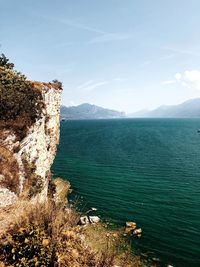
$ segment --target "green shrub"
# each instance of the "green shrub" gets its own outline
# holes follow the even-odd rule
[[[20,117],[25,117],[32,123],[40,116],[42,108],[41,93],[32,86],[31,82],[27,81],[25,76],[18,72],[13,69],[14,65],[13,63],[9,63],[7,58],[2,54],[0,57],[0,121],[14,120]]]
[[[4,67],[8,69],[13,69],[14,68],[14,64],[9,62],[9,59],[7,58],[6,57],[4,54],[1,54],[0,59],[0,67]]]

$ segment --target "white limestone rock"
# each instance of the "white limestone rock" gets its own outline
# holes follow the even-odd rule
[[[0,188],[0,207],[4,207],[9,205],[13,203],[17,200],[17,198],[16,194],[10,191],[9,189],[5,188]]]
[[[37,87],[41,90],[44,106],[41,118],[36,121],[29,129],[24,139],[19,142],[13,130],[11,129],[3,131],[0,136],[0,161],[1,159],[1,150],[4,154],[3,161],[7,161],[6,157],[16,161],[18,165],[18,169],[19,181],[16,185],[18,193],[9,191],[9,188],[0,188],[1,192],[0,197],[0,203],[4,203],[7,202],[1,199],[6,198],[8,204],[14,202],[19,195],[23,194],[25,179],[24,158],[30,165],[34,165],[36,175],[40,176],[43,183],[43,187],[40,193],[37,197],[42,201],[46,199],[47,195],[48,185],[47,173],[49,172],[56,154],[57,146],[59,142],[60,128],[60,110],[61,90],[50,84],[40,83],[36,83],[35,87]],[[2,180],[4,174],[0,173]]]

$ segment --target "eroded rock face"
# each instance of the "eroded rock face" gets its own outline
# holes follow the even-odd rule
[[[42,200],[46,199],[48,187],[48,175],[52,164],[56,154],[57,144],[59,143],[60,119],[60,106],[61,90],[53,84],[35,83],[33,85],[41,90],[44,104],[44,106],[41,118],[36,121],[28,130],[25,137],[20,141],[12,127],[9,129],[1,129],[0,138],[0,206],[5,206],[12,203],[14,201],[20,196],[36,197]]]

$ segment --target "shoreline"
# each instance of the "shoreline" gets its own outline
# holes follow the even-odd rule
[[[96,216],[94,215],[100,216],[101,220],[100,223],[109,233],[109,231],[113,231],[119,233],[128,247],[131,248],[131,253],[133,253],[133,257],[139,257],[144,267],[164,267],[162,266],[169,267],[173,267],[172,263],[168,263],[160,258],[155,252],[142,249],[138,246],[138,242],[142,242],[142,235],[139,239],[138,237],[127,234],[125,232],[126,226],[125,228],[126,221],[123,222],[125,223],[118,223],[114,220],[112,218],[104,217],[102,216],[104,215],[99,215],[100,210],[97,209],[97,211],[91,212],[91,216]],[[87,211],[89,207],[88,206],[83,208],[78,205],[82,205],[81,204],[77,205],[76,200],[77,198],[80,199],[83,204],[83,206],[85,202],[82,196],[81,196],[72,189],[72,192],[73,196],[71,199],[70,194],[68,198],[70,204],[71,202],[72,206],[74,201],[76,207],[78,206],[78,212],[80,212],[80,214],[84,215]]]

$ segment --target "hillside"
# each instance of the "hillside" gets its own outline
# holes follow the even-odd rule
[[[168,106],[167,105],[161,106],[156,109],[150,111],[146,111],[138,112],[131,114],[129,114],[129,117],[133,117],[152,118],[196,118],[200,117],[200,98],[195,98],[197,99],[192,99],[184,102],[178,105],[174,105]]]
[[[61,119],[70,119],[74,120],[79,119],[104,119],[117,118],[121,118],[125,117],[125,113],[114,110],[106,109],[95,105],[87,104],[89,103],[85,103],[77,106],[65,107],[67,106],[61,106]]]

